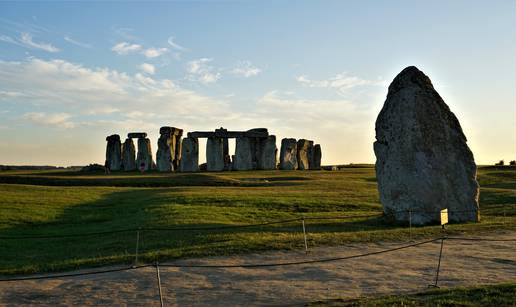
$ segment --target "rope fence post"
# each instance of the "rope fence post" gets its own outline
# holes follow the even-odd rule
[[[408,210],[409,218],[409,241],[412,241],[411,229],[412,227],[412,213],[411,209]]]
[[[302,221],[302,226],[304,238],[305,252],[306,253],[308,253],[307,239],[305,223],[305,219],[303,216]]]
[[[157,261],[155,264],[157,280],[158,284],[159,295],[160,301],[160,306],[163,307],[164,305],[162,294],[161,284],[159,268],[159,264]]]
[[[134,265],[136,266],[138,262],[139,243],[140,234],[140,230],[138,229],[136,233],[136,241],[135,256],[135,260]]]
[[[443,249],[444,241],[447,238],[445,237],[441,237],[440,253],[439,254],[438,265],[437,267],[435,280],[434,284],[429,286],[429,287],[436,288],[440,288],[438,285],[438,281],[439,277],[441,262]]]

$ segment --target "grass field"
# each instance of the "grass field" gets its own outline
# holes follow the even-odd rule
[[[327,217],[382,214],[373,167],[358,167],[335,171],[265,171],[186,174],[138,173],[88,174],[66,171],[5,171],[0,173],[0,236],[58,235],[91,232],[99,232],[131,228],[202,227],[249,224],[302,217]],[[0,274],[4,275],[63,270],[119,263],[133,263],[135,255],[136,232],[117,233],[73,238],[0,240]],[[291,223],[226,230],[168,231],[140,231],[139,262],[209,255],[221,255],[275,249],[303,249],[304,245],[301,223],[297,221]],[[485,232],[514,227],[516,220],[516,171],[512,169],[481,168],[478,173],[481,187],[481,223],[449,225],[447,231],[451,233],[466,233]],[[308,246],[335,245],[347,242],[391,240],[408,240],[410,231],[403,225],[391,225],[381,217],[357,218],[342,220],[307,220]],[[440,235],[440,226],[413,227],[411,235],[413,239]]]
[[[516,291],[516,283],[506,283],[497,285],[466,288],[457,288],[449,290],[434,290],[412,295],[391,296],[372,299],[355,300],[346,302],[342,301],[322,302],[310,304],[309,307],[336,306],[346,306],[350,307],[354,306],[358,307],[403,306],[409,307],[424,306],[432,307],[437,306],[476,306],[480,307],[487,306],[516,306],[516,302],[514,298]]]

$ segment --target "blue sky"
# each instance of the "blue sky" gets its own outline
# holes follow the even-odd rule
[[[516,2],[416,1],[181,1],[153,3],[40,3],[0,3],[0,164],[36,164],[75,165],[93,162],[104,163],[105,135],[143,130],[149,133],[155,152],[159,126],[168,125],[180,127],[188,131],[214,129],[221,126],[236,130],[265,126],[280,139],[284,137],[308,138],[322,144],[324,163],[373,162],[374,121],[384,101],[388,84],[403,67],[414,65],[423,70],[460,120],[478,163],[491,163],[499,159],[516,159],[516,139],[514,122],[516,87]]]

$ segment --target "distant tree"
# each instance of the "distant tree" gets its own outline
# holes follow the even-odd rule
[[[516,160],[512,160],[511,162],[510,160],[510,165],[512,166],[516,166]]]
[[[496,166],[504,166],[505,164],[504,160],[500,160],[499,162],[494,165]]]

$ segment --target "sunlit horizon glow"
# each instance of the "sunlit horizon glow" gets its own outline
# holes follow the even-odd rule
[[[187,131],[212,130],[221,127],[236,131],[264,127],[277,137],[278,150],[283,137],[311,139],[322,146],[323,164],[374,163],[374,123],[386,97],[388,85],[403,68],[414,65],[430,77],[436,89],[458,118],[478,164],[492,164],[500,160],[516,160],[516,136],[514,124],[516,85],[516,2],[474,3],[467,1],[437,1],[430,3],[405,1],[368,3],[341,1],[252,1],[195,2],[147,3],[0,3],[0,165],[48,165],[65,166],[104,163],[106,135],[119,134],[123,140],[130,131],[147,131],[156,153],[159,126],[175,126]],[[199,156],[204,161],[204,143]]]

